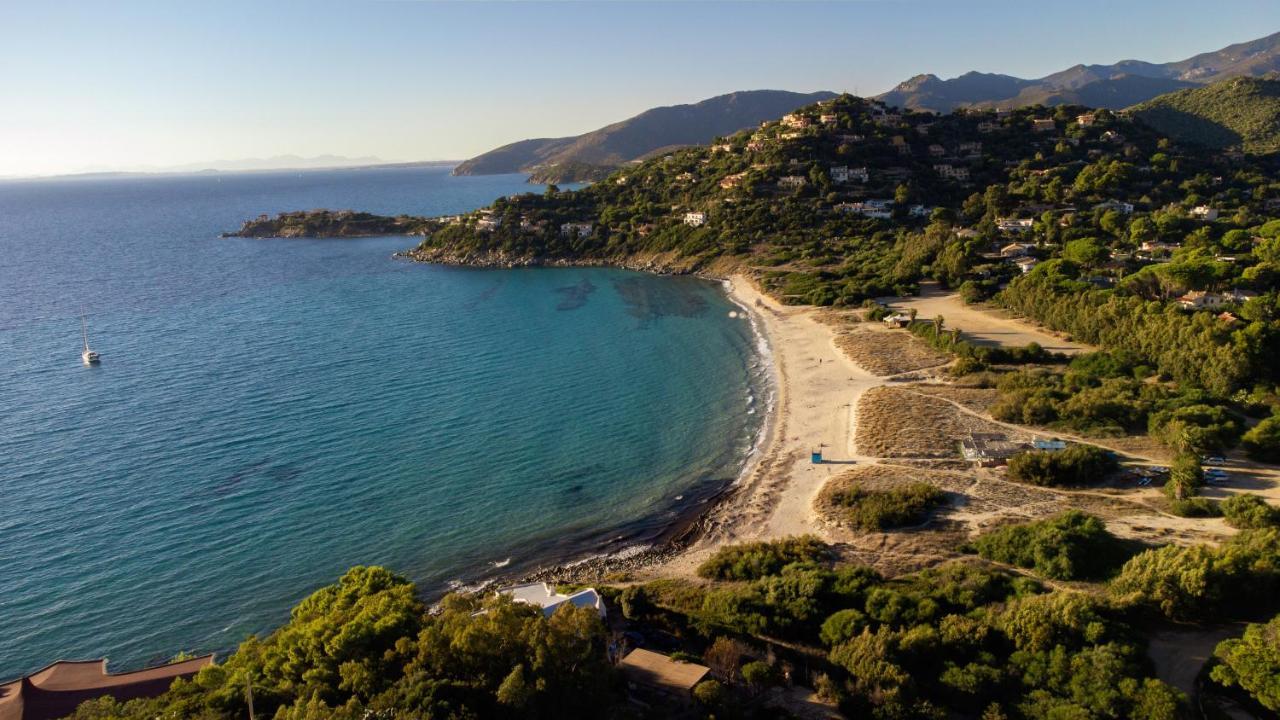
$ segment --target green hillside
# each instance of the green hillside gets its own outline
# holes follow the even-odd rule
[[[1216,149],[1236,149],[1255,154],[1268,154],[1280,151],[1280,79],[1236,78],[1204,87],[1184,90],[1161,96],[1131,108],[1132,114],[1166,135]]]

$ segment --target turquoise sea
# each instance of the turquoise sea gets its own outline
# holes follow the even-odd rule
[[[354,564],[385,564],[415,579],[427,596],[510,572],[648,543],[733,480],[758,432],[761,370],[752,329],[715,283],[605,269],[471,270],[425,266],[391,258],[412,239],[272,240],[218,238],[246,217],[292,209],[353,208],[385,213],[448,214],[475,208],[500,195],[532,190],[520,176],[453,178],[441,167],[0,182],[0,681],[57,660],[109,656],[113,669],[134,667],[185,651],[223,650],[287,621],[289,607]],[[102,366],[85,368],[79,360],[82,307]]]

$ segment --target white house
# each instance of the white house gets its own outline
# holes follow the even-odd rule
[[[856,180],[856,181],[864,184],[869,182],[869,173],[868,168],[864,167],[848,168],[848,176],[850,180]]]
[[[792,175],[794,176],[785,176],[779,179],[778,183],[779,187],[788,188],[797,188],[805,186],[807,183],[807,177]]]
[[[706,214],[703,212],[687,212],[684,216],[684,224],[691,227],[700,227],[706,223]]]
[[[1035,246],[1027,243],[1011,243],[1000,248],[1000,255],[1005,258],[1013,258],[1026,256]]]
[[[958,151],[964,155],[973,156],[980,155],[982,151],[982,143],[978,141],[961,142],[958,147]]]
[[[941,177],[958,181],[968,181],[970,176],[968,168],[962,167],[958,167],[948,164],[935,164],[933,167],[935,172]]]
[[[886,326],[898,328],[905,328],[911,323],[912,319],[909,314],[901,313],[894,313],[883,318],[882,321]]]
[[[1093,209],[1106,211],[1115,210],[1126,215],[1132,214],[1135,206],[1131,203],[1112,200],[1108,201],[1095,205]]]
[[[567,237],[577,237],[591,234],[593,230],[593,224],[588,222],[578,223],[571,222],[562,224],[560,230],[561,235]]]
[[[870,218],[881,219],[889,219],[893,216],[890,209],[891,201],[886,201],[868,200],[868,201],[848,203],[842,203],[834,207],[839,212],[845,212],[857,214]]]
[[[835,125],[838,119],[837,115],[833,113],[824,113],[819,116],[819,122],[824,125]]]
[[[549,617],[558,609],[567,603],[577,607],[587,607],[595,609],[602,619],[606,617],[607,612],[601,597],[594,588],[588,588],[569,595],[559,593],[543,582],[513,586],[497,592],[512,597],[515,601],[541,607],[545,616]]]
[[[1096,121],[1096,115],[1092,113],[1084,113],[1086,114],[1081,114],[1076,117],[1076,121],[1077,125],[1086,127],[1094,125]]]
[[[782,124],[787,127],[799,129],[807,128],[811,125],[811,121],[808,117],[794,113],[783,116],[781,120]]]
[[[1231,301],[1226,296],[1216,293],[1201,291],[1190,291],[1177,299],[1178,304],[1185,309],[1191,310],[1216,308],[1230,303]]]
[[[1056,125],[1053,119],[1034,119],[1032,122],[1032,127],[1035,132],[1052,132],[1056,130]]]
[[[849,176],[849,168],[846,166],[832,166],[829,170],[829,175],[832,182],[839,183],[844,183],[848,182]]]
[[[1034,221],[1031,219],[1014,219],[1007,218],[1003,219],[997,219],[997,226],[1001,231],[1010,232],[1028,232],[1032,230]]]
[[[1215,208],[1202,205],[1191,209],[1190,213],[1193,217],[1197,217],[1207,221],[1213,221],[1219,218],[1219,211]]]
[[[1028,273],[1038,265],[1039,261],[1034,258],[1023,256],[1025,257],[1020,257],[1013,261],[1014,265],[1024,274]]]

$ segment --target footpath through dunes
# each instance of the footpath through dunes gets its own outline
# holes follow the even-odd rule
[[[1020,347],[1036,342],[1047,351],[1072,355],[1093,350],[1091,346],[1070,340],[1002,310],[966,305],[956,292],[943,289],[935,282],[922,283],[919,296],[884,298],[883,302],[892,309],[905,312],[915,308],[918,319],[930,319],[942,315],[947,327],[959,329],[962,338],[978,345],[993,346]]]
[[[702,534],[690,546],[651,571],[658,575],[692,575],[701,561],[723,545],[813,533],[836,546],[845,558],[869,564],[892,575],[959,556],[958,548],[978,533],[1007,522],[1041,519],[1074,508],[1102,517],[1116,535],[1145,542],[1214,543],[1235,532],[1219,518],[1184,518],[1168,513],[1160,488],[1109,484],[1086,488],[1038,488],[1009,480],[1000,468],[975,467],[960,457],[959,442],[973,433],[997,433],[1022,443],[1046,435],[1116,450],[1126,464],[1153,465],[1167,462],[1145,438],[1092,439],[1068,433],[995,421],[988,411],[997,390],[956,386],[945,372],[952,361],[906,331],[858,320],[859,312],[783,305],[763,294],[747,277],[735,276],[730,293],[756,317],[774,358],[777,398],[767,437],[732,494],[702,520]],[[850,527],[822,494],[831,482],[889,489],[926,481],[946,493],[948,503],[918,526],[890,531],[868,531]],[[915,307],[923,319],[941,313],[948,324],[974,341],[1015,347],[1037,342],[1050,351],[1071,354],[1091,350],[1084,344],[1065,341],[1005,313],[964,306],[957,296],[944,293],[934,286],[921,297],[894,301],[900,308]],[[1207,488],[1206,494],[1216,498],[1239,492],[1254,492],[1273,500],[1280,492],[1280,471],[1232,456],[1228,466],[1238,481],[1230,488]],[[821,464],[810,460],[813,452],[822,452]]]

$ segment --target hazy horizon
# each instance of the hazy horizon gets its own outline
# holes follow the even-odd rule
[[[578,135],[654,107],[688,103],[739,90],[845,91],[874,96],[919,73],[951,77],[973,70],[1037,78],[1079,63],[1109,63],[1128,58],[1164,63],[1266,35],[1280,27],[1280,5],[1259,0],[1230,0],[1226,11],[1207,14],[1187,0],[1111,4],[1097,0],[1041,7],[1000,0],[966,3],[920,0],[759,3],[413,2],[226,4],[176,7],[138,0],[103,7],[67,3],[13,4],[0,11],[0,90],[11,106],[0,119],[0,177],[208,167],[251,159],[337,157],[364,164],[460,160],[519,139]]]

